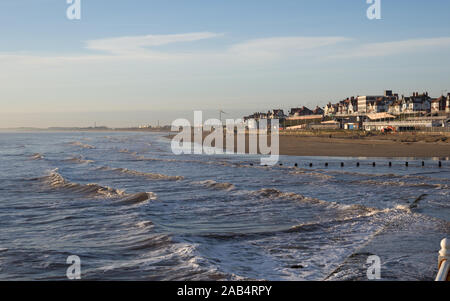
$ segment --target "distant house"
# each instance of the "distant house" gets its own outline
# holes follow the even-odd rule
[[[366,113],[371,114],[376,113],[387,112],[389,107],[389,102],[383,97],[377,97],[376,99],[368,101],[367,104],[366,109]]]
[[[402,112],[407,113],[412,113],[420,111],[422,111],[422,103],[417,99],[409,97],[406,97],[402,104]]]
[[[249,120],[254,120],[267,119],[268,117],[269,116],[265,113],[256,112],[252,114],[243,118],[244,122],[247,122]]]
[[[313,113],[313,115],[324,115],[324,110],[318,106],[312,111]]]
[[[448,93],[447,97],[446,108],[445,112],[448,113],[450,113],[450,93]]]
[[[342,115],[351,115],[357,112],[358,110],[358,103],[357,98],[353,97],[349,98],[348,98],[341,101],[337,104],[338,106],[337,114]]]
[[[301,108],[291,108],[289,116],[291,117],[306,116],[310,115],[314,115],[313,111],[304,106]]]
[[[401,100],[397,100],[388,105],[388,113],[396,115],[400,115],[402,111],[402,102]]]
[[[331,104],[331,102],[325,106],[324,109],[324,115],[327,116],[332,116],[336,114],[338,109],[338,108],[337,104]]]
[[[267,114],[268,118],[271,119],[284,119],[286,117],[283,110],[281,109],[275,109],[273,110]]]
[[[359,96],[357,97],[358,107],[358,112],[361,113],[370,113],[369,110],[369,104],[372,104],[372,111],[373,109],[373,103],[379,98],[383,96]]]
[[[431,101],[431,113],[448,112],[450,111],[450,92],[447,97],[443,96],[440,97]]]
[[[358,103],[357,98],[353,97],[352,97],[346,101],[348,101],[348,114],[354,114],[358,112]]]
[[[373,113],[388,112],[391,104],[399,99],[398,94],[393,94],[391,90],[386,90],[383,96],[361,96],[357,97],[358,107],[358,113]]]
[[[426,112],[432,111],[431,110],[431,103],[432,99],[428,96],[428,92],[419,95],[419,93],[418,92],[414,92],[412,96],[404,98],[402,101],[402,112],[405,113]]]

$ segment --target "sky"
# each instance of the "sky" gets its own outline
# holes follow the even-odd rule
[[[227,113],[223,118],[237,118],[253,112],[281,108],[287,111],[293,107],[323,105],[356,95],[379,95],[388,90],[407,95],[426,91],[436,97],[450,88],[450,17],[450,0],[381,0],[381,20],[370,20],[365,13],[370,5],[364,0],[160,0],[81,0],[81,20],[69,20],[65,12],[69,6],[65,0],[0,0],[0,128],[17,127],[80,126],[105,125],[113,127],[166,124],[178,118],[193,118],[193,110],[204,110],[204,118],[218,118],[220,109]]]

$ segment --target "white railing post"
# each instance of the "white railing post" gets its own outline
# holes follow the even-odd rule
[[[439,271],[437,277],[436,276],[436,281],[447,281],[448,278],[449,280],[450,274],[450,241],[446,238],[442,240],[441,245],[441,250],[439,251],[438,264]]]

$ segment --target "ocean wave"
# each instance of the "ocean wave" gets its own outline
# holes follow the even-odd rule
[[[121,153],[132,154],[130,155],[136,156],[138,155],[137,152],[131,151],[130,150],[125,148],[126,149],[119,149],[118,152]]]
[[[127,248],[130,250],[145,250],[150,249],[159,248],[172,244],[172,240],[170,236],[169,235],[161,234],[156,234],[138,241],[133,241],[132,245]]]
[[[250,195],[252,195],[260,198],[273,200],[278,199],[286,199],[290,200],[299,201],[312,204],[324,205],[328,206],[332,203],[313,198],[307,197],[300,194],[289,192],[283,192],[277,189],[273,188],[264,188],[259,190],[250,192]]]
[[[81,142],[76,141],[74,142],[69,143],[69,145],[76,146],[87,149],[94,149],[95,147],[88,144],[85,144]]]
[[[294,175],[305,175],[314,177],[319,178],[325,180],[333,179],[334,177],[330,175],[328,175],[324,173],[314,172],[306,170],[295,170],[297,171],[293,171],[289,172],[289,174]]]
[[[221,160],[215,161],[203,161],[197,160],[179,159],[157,158],[151,158],[140,155],[135,152],[131,153],[130,153],[137,161],[164,162],[185,163],[190,163],[206,165],[215,165],[222,166],[235,167],[248,168],[252,167],[256,168],[262,166],[252,166],[248,164],[234,163]]]
[[[154,158],[149,158],[136,154],[130,154],[134,156],[137,161],[152,161],[169,162],[183,162],[183,160],[170,159]]]
[[[94,161],[92,160],[87,160],[82,157],[83,156],[78,156],[76,157],[72,157],[64,160],[64,162],[74,163],[81,164],[87,164],[94,163]]]
[[[117,260],[110,264],[86,272],[85,279],[117,279],[117,275],[121,275],[123,279],[137,279],[159,281],[184,281],[188,280],[192,281],[219,280],[242,280],[244,279],[233,274],[226,274],[218,270],[213,263],[201,256],[197,250],[197,245],[187,243],[173,242],[168,236],[155,236],[140,242],[134,242],[135,246],[130,246],[130,251],[140,251],[144,250],[146,253],[133,260]]]
[[[388,249],[395,245],[390,245],[389,243],[399,239],[399,233],[404,242],[408,241],[408,245],[414,248],[418,246],[417,251],[421,252],[421,244],[424,236],[432,236],[438,234],[437,239],[449,232],[450,226],[450,222],[419,213],[411,212],[410,207],[405,205],[397,205],[396,207],[378,211],[381,213],[387,213],[387,215],[381,219],[382,223],[378,230],[374,231],[369,237],[336,268],[323,280],[362,280],[366,278],[365,270],[360,270],[359,275],[354,266],[363,266],[369,255],[379,254],[378,252],[374,252],[381,244]],[[388,276],[384,276],[383,279],[390,280],[406,279],[415,280],[420,280],[427,279],[432,280],[435,275],[434,269],[428,269],[430,263],[425,263],[425,272],[430,274],[426,277],[417,273],[417,271],[423,272],[419,267],[409,275],[405,273],[404,269],[400,269],[398,274],[392,273]],[[395,252],[389,253],[383,250],[385,259],[389,260],[391,265],[403,261],[406,255],[403,253],[399,257]],[[415,261],[415,265],[422,263],[423,260]],[[424,195],[421,195],[416,201],[420,200]],[[388,258],[392,256],[398,258]]]
[[[428,180],[439,181],[444,181],[442,182],[449,181],[450,183],[450,179],[442,178],[436,178],[425,176],[425,174],[439,174],[437,173],[429,173],[407,174],[405,175],[389,173],[383,174],[378,174],[366,173],[346,171],[327,171],[328,174],[341,175],[348,175],[353,176],[364,177],[374,179],[382,179],[386,178],[393,179],[410,179],[425,180],[430,181]]]
[[[331,209],[339,210],[335,213],[339,215],[357,217],[367,217],[382,212],[388,212],[394,210],[401,210],[410,213],[414,206],[410,205],[398,205],[393,208],[380,209],[366,206],[361,204],[342,204],[335,202],[322,200],[315,198],[307,197],[300,194],[289,192],[283,192],[274,188],[265,188],[259,190],[250,192],[250,195],[265,199],[273,200],[280,199],[284,199],[296,201],[309,204],[322,206]],[[420,196],[413,204],[417,204],[424,196]]]
[[[285,231],[286,232],[304,232],[317,231],[327,227],[330,227],[336,224],[352,222],[352,223],[360,219],[371,217],[375,215],[384,214],[392,214],[396,215],[401,214],[411,214],[412,212],[410,206],[406,205],[397,205],[392,208],[380,209],[368,207],[358,204],[354,204],[350,205],[338,205],[340,210],[346,211],[350,214],[340,218],[339,217],[326,220],[322,220],[317,222],[305,223],[300,224],[296,225]],[[386,219],[387,223],[390,219]]]
[[[358,180],[350,182],[353,184],[374,185],[379,186],[388,186],[407,187],[411,187],[428,188],[445,189],[449,189],[449,185],[444,184],[424,183],[410,183],[402,181],[387,181],[367,180]]]
[[[126,195],[124,191],[112,188],[105,186],[101,186],[97,184],[86,184],[74,183],[67,180],[61,175],[58,173],[58,169],[54,169],[49,175],[39,179],[52,188],[66,191],[76,193],[80,193],[88,195],[106,197],[121,197]]]
[[[156,173],[138,172],[140,171],[131,170],[124,168],[99,167],[97,170],[104,171],[109,171],[126,174],[134,176],[142,177],[153,180],[160,180],[175,181],[179,181],[184,179],[184,177],[182,176],[170,176],[162,174]]]
[[[221,190],[231,191],[231,190],[235,189],[235,185],[234,185],[230,183],[220,183],[213,180],[204,180],[206,181],[192,182],[192,184],[196,185],[200,185],[210,188]]]
[[[157,199],[157,195],[155,193],[151,192],[140,192],[142,193],[138,193],[126,196],[116,203],[119,204],[138,204],[145,203],[151,200],[155,200]]]
[[[143,221],[136,223],[136,227],[140,228],[144,228],[151,227],[155,224],[151,221]]]
[[[41,181],[53,189],[65,191],[65,192],[76,193],[94,197],[117,199],[116,204],[123,205],[131,205],[145,203],[151,200],[157,200],[157,195],[152,192],[142,192],[133,194],[129,194],[122,190],[96,184],[83,184],[71,182],[67,180],[57,172],[59,169],[55,169],[47,176],[36,179]]]
[[[43,155],[39,153],[37,153],[33,154],[30,158],[32,160],[39,160],[44,159],[44,156]]]

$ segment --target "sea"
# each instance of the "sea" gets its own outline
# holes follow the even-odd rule
[[[349,158],[281,156],[277,166],[260,166],[260,156],[239,154],[229,155],[174,155],[166,133],[132,132],[0,132],[0,280],[66,280],[70,263],[66,260],[72,255],[80,259],[80,277],[84,280],[315,280],[341,281],[346,280],[368,280],[374,264],[373,255],[379,258],[379,277],[383,280],[433,280],[437,272],[437,259],[441,240],[450,235],[450,162],[442,158]]]

